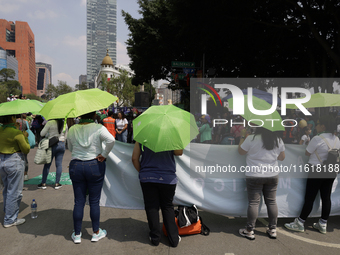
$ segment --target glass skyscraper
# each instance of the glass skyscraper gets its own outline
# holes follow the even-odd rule
[[[109,54],[114,64],[116,64],[116,40],[117,10],[117,0],[87,0],[87,81],[90,87],[94,87],[94,80],[99,71],[101,62],[106,55],[108,48]]]

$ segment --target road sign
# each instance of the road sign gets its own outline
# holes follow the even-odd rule
[[[171,64],[172,67],[179,67],[183,68],[187,67],[191,68],[195,67],[195,63],[193,62],[188,62],[176,61],[172,61]]]
[[[195,68],[183,68],[183,73],[188,74],[189,73],[190,74],[194,74],[195,72]]]

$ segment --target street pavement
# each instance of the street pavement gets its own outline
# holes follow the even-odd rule
[[[177,249],[170,247],[167,238],[163,236],[160,245],[156,247],[151,245],[148,238],[148,227],[145,212],[141,210],[126,210],[101,207],[100,227],[107,230],[108,236],[96,243],[91,243],[92,228],[89,213],[89,206],[85,206],[82,233],[82,244],[74,244],[71,238],[73,227],[72,213],[74,196],[71,185],[64,185],[60,190],[55,190],[52,186],[48,186],[46,190],[37,189],[36,185],[24,185],[23,198],[20,207],[19,218],[25,218],[26,222],[22,225],[9,228],[0,227],[0,254],[12,255],[33,254],[124,254],[132,255],[137,254],[261,254],[309,254],[340,254],[340,216],[330,217],[328,225],[328,234],[322,234],[313,229],[311,224],[318,219],[308,219],[305,225],[307,230],[303,233],[294,233],[283,228],[283,224],[294,219],[279,219],[278,226],[278,238],[274,240],[265,235],[267,219],[259,219],[255,231],[256,239],[251,241],[239,235],[238,230],[245,225],[246,219],[218,215],[202,211],[198,212],[211,231],[209,236],[198,235],[184,236]],[[28,154],[29,164],[29,174],[31,178],[41,174],[43,166],[34,164],[33,160],[36,151],[36,147]],[[32,199],[36,199],[38,206],[38,218],[30,219],[30,204]],[[72,154],[67,150],[64,155],[63,166],[63,172],[68,173],[68,165]],[[0,219],[3,224],[3,211],[0,211]],[[50,172],[55,172],[54,160]],[[0,206],[3,207],[3,196],[0,200]]]

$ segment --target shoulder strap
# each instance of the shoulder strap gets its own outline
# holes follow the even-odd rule
[[[318,136],[321,137],[328,147],[329,149],[330,150],[334,148],[335,148],[335,147],[337,140],[336,138],[334,142],[333,148],[332,148],[326,138],[321,135]],[[316,150],[315,153],[318,159],[321,163],[321,164],[323,163],[320,158]]]

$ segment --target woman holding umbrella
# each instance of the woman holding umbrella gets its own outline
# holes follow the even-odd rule
[[[139,173],[140,184],[142,189],[146,214],[150,230],[149,235],[149,239],[153,245],[158,246],[161,238],[161,232],[159,224],[159,208],[161,208],[165,227],[168,234],[168,238],[172,247],[177,247],[180,240],[174,214],[173,199],[175,192],[177,182],[175,156],[179,156],[183,154],[183,150],[178,150],[158,152],[156,153],[145,146],[142,146],[136,141],[132,156],[132,161],[134,166]],[[142,156],[141,161],[140,156]]]
[[[183,154],[183,149],[195,138],[198,133],[198,129],[193,115],[172,105],[164,106],[152,106],[133,121],[133,128],[135,144],[132,156],[132,161],[134,166],[139,173],[139,178],[143,194],[145,209],[150,230],[149,234],[149,238],[152,244],[157,246],[161,238],[161,233],[159,223],[159,208],[161,208],[164,223],[171,246],[176,247],[181,239],[178,235],[178,229],[175,220],[174,210],[172,201],[174,196],[177,182],[175,156],[179,156]]]
[[[0,174],[4,185],[3,196],[5,216],[4,217],[4,227],[7,228],[25,223],[25,219],[18,219],[19,207],[22,197],[22,193],[24,177],[25,163],[25,159],[24,154],[28,154],[30,150],[30,146],[28,140],[28,132],[18,130],[15,126],[16,120],[15,114],[12,116],[4,116],[0,117],[0,122],[4,124],[0,129]]]
[[[241,131],[241,137],[238,149],[239,155],[247,155],[246,159],[247,165],[253,171],[246,172],[246,180],[248,196],[248,200],[247,223],[246,227],[239,230],[239,234],[251,240],[255,239],[254,230],[258,214],[258,208],[262,194],[263,193],[264,198],[267,208],[269,220],[269,224],[267,232],[270,238],[277,238],[276,230],[278,211],[276,200],[276,194],[278,183],[278,176],[279,172],[274,170],[278,165],[277,160],[283,161],[285,157],[285,147],[283,141],[277,133],[261,127],[256,127],[255,134],[247,136],[246,128]]]
[[[105,237],[107,233],[106,230],[99,228],[100,212],[99,202],[105,174],[106,165],[105,160],[112,149],[115,142],[114,138],[104,126],[94,123],[96,112],[91,112],[81,116],[80,123],[72,126],[69,131],[67,139],[69,149],[72,153],[72,159],[69,166],[70,178],[71,178],[74,192],[75,202],[73,213],[74,231],[71,236],[75,244],[81,242],[81,231],[83,215],[87,192],[89,193],[90,213],[92,224],[93,233],[91,241],[96,242]],[[102,149],[102,142],[104,142],[106,146]]]

